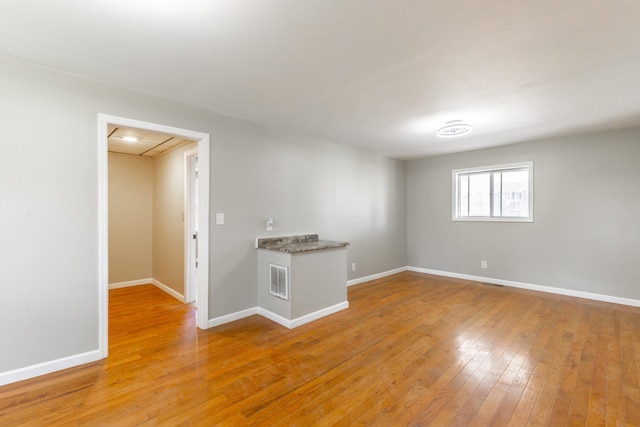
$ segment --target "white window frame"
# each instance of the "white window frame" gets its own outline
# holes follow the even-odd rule
[[[533,222],[533,161],[496,165],[459,169],[452,170],[452,221],[479,222]],[[491,191],[490,189],[491,205],[489,211],[491,216],[460,216],[459,176],[474,173],[482,173],[508,171],[516,169],[526,169],[528,172],[528,197],[529,205],[528,207],[529,217],[513,217],[493,216],[493,178],[491,181]]]

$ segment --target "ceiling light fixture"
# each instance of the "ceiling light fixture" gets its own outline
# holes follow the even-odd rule
[[[127,142],[137,142],[138,140],[138,138],[134,136],[123,136],[122,139]]]
[[[442,137],[456,137],[464,135],[470,133],[473,129],[471,125],[465,123],[461,120],[453,120],[446,122],[445,126],[440,128],[437,132],[437,136]]]

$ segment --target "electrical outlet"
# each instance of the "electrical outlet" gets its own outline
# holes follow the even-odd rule
[[[487,261],[481,261],[481,267],[482,269],[486,269],[488,268],[487,263]]]
[[[356,263],[352,263],[351,267],[351,271],[354,272],[356,271]]]

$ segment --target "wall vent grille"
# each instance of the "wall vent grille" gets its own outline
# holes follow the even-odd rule
[[[270,294],[277,297],[285,300],[289,300],[288,287],[288,271],[287,267],[277,265],[273,264],[270,264]]]
[[[489,286],[502,288],[505,286],[498,284],[491,283],[486,282],[482,283],[481,284],[485,286]]]

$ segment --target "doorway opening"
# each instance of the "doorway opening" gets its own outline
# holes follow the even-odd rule
[[[102,359],[108,355],[108,311],[109,267],[108,180],[109,176],[108,149],[108,127],[120,126],[168,134],[192,140],[197,142],[196,154],[191,154],[191,161],[194,171],[197,175],[197,182],[192,182],[192,177],[185,168],[185,182],[189,189],[185,194],[185,216],[185,236],[195,229],[197,238],[190,244],[185,241],[185,279],[184,298],[187,303],[192,297],[197,306],[196,321],[197,326],[202,329],[208,328],[209,291],[208,287],[209,265],[208,259],[209,201],[209,163],[210,142],[208,134],[120,117],[98,114],[98,185],[98,233],[99,253],[98,271],[99,301],[99,348]],[[197,268],[188,268],[187,259],[193,259],[197,256]],[[185,153],[185,164],[187,158]]]

